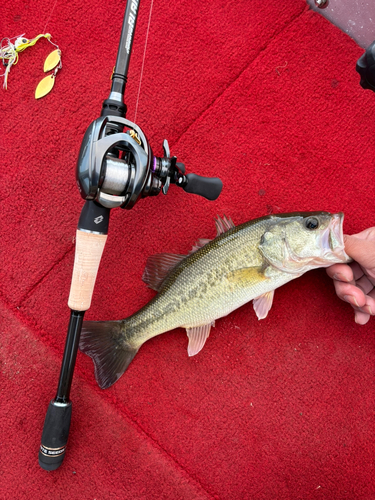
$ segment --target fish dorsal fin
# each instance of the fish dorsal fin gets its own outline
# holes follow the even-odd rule
[[[192,249],[189,253],[189,254],[193,254],[194,253],[206,245],[213,240],[209,239],[202,238],[198,240],[192,248]]]
[[[147,259],[146,266],[143,274],[142,279],[149,287],[157,291],[159,291],[166,277],[172,269],[178,265],[187,255],[183,255],[163,253],[151,256]],[[224,214],[223,219],[219,216],[215,219],[215,223],[217,230],[217,236],[219,236],[235,226],[231,218],[228,219]],[[200,238],[193,246],[189,254],[190,255],[194,253],[212,241],[212,239]]]
[[[217,216],[217,219],[215,219],[215,223],[217,231],[217,236],[219,236],[224,233],[235,227],[235,225],[230,217],[229,219],[224,215],[222,219],[220,216]]]
[[[199,327],[188,328],[186,329],[189,340],[188,349],[188,355],[193,356],[197,354],[203,348],[208,337],[210,332],[211,326],[215,326],[215,322],[210,323]]]
[[[231,218],[228,219],[224,214],[223,218],[219,217],[218,215],[216,220],[214,218],[217,231],[217,233],[216,237],[220,236],[222,234],[235,227],[235,226]],[[189,254],[195,253],[195,252],[203,247],[213,240],[209,239],[201,238],[195,244]]]
[[[157,291],[160,289],[165,279],[172,269],[176,267],[186,256],[184,255],[163,253],[150,256],[147,260],[145,268],[142,279],[149,287]]]
[[[274,294],[274,290],[271,291],[261,295],[253,300],[253,306],[256,314],[259,320],[265,318],[268,314],[268,313],[272,306]]]

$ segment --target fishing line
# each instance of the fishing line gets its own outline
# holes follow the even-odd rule
[[[55,0],[54,4],[51,11],[46,23],[45,28],[44,26],[43,33],[45,33],[46,32],[46,28],[49,22],[53,12],[57,3],[57,0]]]
[[[151,0],[151,1],[148,24],[145,43],[143,58],[141,70],[141,72],[139,84],[137,97],[135,109],[134,123],[136,123],[137,112],[140,93],[141,86],[143,75],[144,66],[146,53],[148,38],[151,20],[153,4],[154,0]]]

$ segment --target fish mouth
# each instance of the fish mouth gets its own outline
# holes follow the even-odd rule
[[[344,239],[343,232],[343,226],[344,214],[341,212],[333,215],[328,227],[324,232],[322,236],[322,244],[324,252],[327,257],[333,254],[334,260],[336,262],[350,262],[352,259],[346,254],[345,249]]]

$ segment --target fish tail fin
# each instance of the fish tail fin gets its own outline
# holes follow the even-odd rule
[[[109,387],[119,379],[128,367],[138,350],[132,346],[127,342],[123,335],[124,327],[124,321],[85,321],[83,324],[80,338],[79,349],[92,358],[95,368],[95,377],[100,388],[104,389]]]

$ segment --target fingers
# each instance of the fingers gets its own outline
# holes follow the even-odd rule
[[[371,315],[375,315],[375,289],[373,289],[366,297],[366,306],[368,307],[368,311]]]
[[[345,283],[334,280],[334,284],[336,292],[339,298],[344,301],[349,303],[356,309],[371,315],[375,315],[375,290],[371,290],[368,294],[365,294],[362,289],[353,284],[349,283]]]
[[[363,239],[362,233],[359,233],[359,235],[352,236],[344,235],[345,247],[345,251],[352,259],[360,264],[363,268],[367,269],[368,273],[371,277],[375,277],[375,239],[373,234],[371,233],[371,239]]]
[[[357,279],[356,280],[356,286],[360,288],[364,293],[366,295],[373,289],[373,285],[368,278],[364,275],[361,278]]]
[[[362,312],[360,311],[356,311],[355,314],[355,322],[360,325],[364,325],[369,321],[370,317],[370,315]]]
[[[367,294],[353,282],[352,283],[342,282],[334,279],[334,284],[336,292],[339,298],[352,306],[355,312],[355,319],[356,323],[363,325],[367,323],[372,315],[375,315],[375,291],[371,286],[371,290]],[[368,289],[368,284],[364,284],[365,289]],[[368,280],[365,276],[364,279]]]
[[[351,270],[352,268],[353,276],[355,281],[359,280],[364,274],[364,272],[362,268],[357,262],[354,262],[350,264]]]
[[[326,269],[328,276],[335,280],[337,280],[345,282],[352,282],[354,279],[353,272],[350,266],[346,264],[336,264],[331,266]]]
[[[350,303],[354,307],[360,309],[366,305],[366,296],[362,290],[351,283],[345,283],[334,279],[334,284],[336,292],[339,298],[344,301]]]
[[[326,269],[327,274],[333,279],[336,292],[339,298],[348,303],[352,306],[355,312],[355,321],[359,324],[363,325],[367,323],[372,315],[375,315],[375,227],[365,230],[353,236],[344,235],[345,247],[345,252],[355,261],[350,264],[336,264]]]

